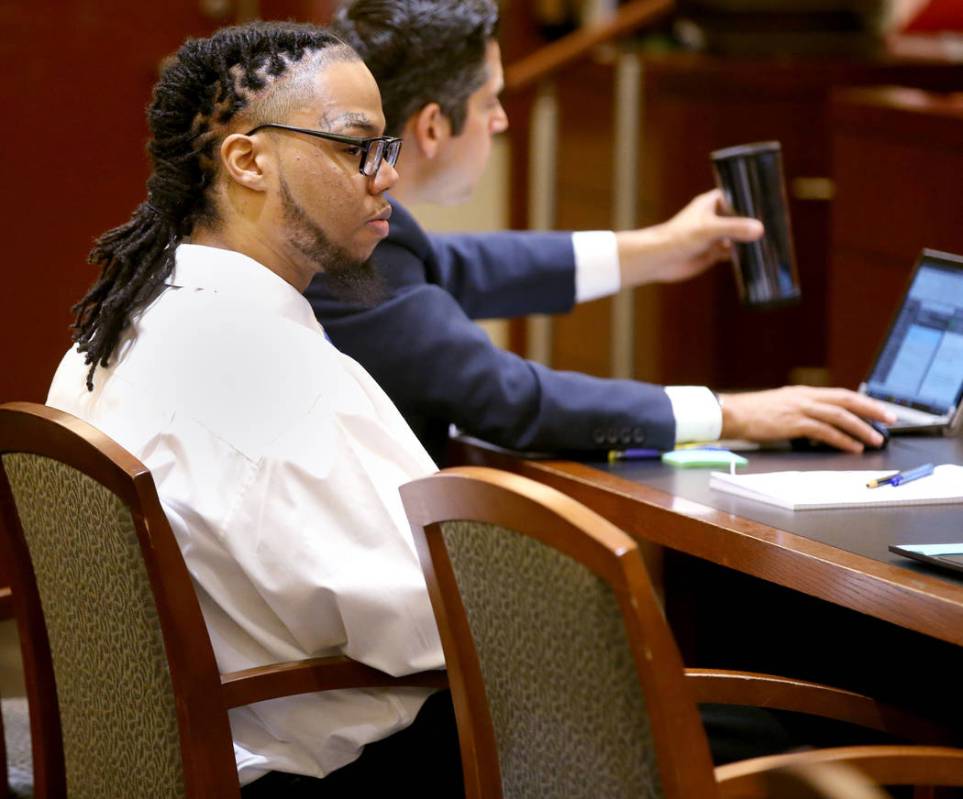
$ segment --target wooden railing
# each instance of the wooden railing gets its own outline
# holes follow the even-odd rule
[[[537,85],[536,95],[531,108],[529,144],[528,202],[527,219],[529,228],[546,230],[555,227],[555,180],[557,160],[558,114],[554,78],[561,71],[572,67],[602,45],[610,44],[645,27],[662,21],[674,8],[674,0],[634,0],[619,8],[610,20],[572,33],[510,65],[505,72],[505,90],[514,93]],[[613,230],[632,228],[637,225],[637,161],[642,130],[640,106],[641,68],[638,55],[622,51],[617,58],[614,81],[614,149],[619,156],[613,159]],[[624,290],[613,298],[610,326],[611,349],[610,372],[613,377],[632,378],[634,371],[635,312],[631,290]],[[524,325],[524,332],[515,327],[511,338],[516,341],[523,338],[526,357],[550,366],[553,334],[550,316],[532,316],[512,324]]]
[[[598,46],[613,42],[655,22],[660,21],[674,9],[674,0],[634,0],[619,8],[613,17],[607,22],[573,32],[510,65],[505,72],[505,89],[509,92],[522,90],[549,78],[587,56]]]

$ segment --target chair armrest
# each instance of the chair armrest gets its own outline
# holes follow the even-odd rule
[[[820,763],[808,765],[796,765],[765,772],[763,776],[766,788],[766,795],[780,799],[892,799],[891,794],[854,767],[841,763]],[[925,789],[915,788],[913,799],[934,799],[930,792],[936,789],[930,787]]]
[[[12,593],[10,587],[2,587],[0,590],[0,620],[5,620],[13,617],[13,610]]]
[[[959,737],[946,728],[910,713],[887,705],[864,695],[816,683],[771,675],[746,672],[709,669],[685,669],[687,681],[694,694],[697,703],[733,704],[797,712],[854,724],[920,743],[935,744],[957,743]]]
[[[879,785],[963,786],[963,750],[942,747],[894,746],[863,746],[823,749],[757,758],[717,767],[715,773],[721,797],[725,799],[762,799],[767,796],[766,774],[790,767],[810,767],[822,764],[839,764],[857,769]]]
[[[272,664],[220,675],[225,709],[229,709],[265,700],[313,692],[342,689],[380,687],[448,687],[447,673],[443,670],[429,671],[394,677],[343,655]]]

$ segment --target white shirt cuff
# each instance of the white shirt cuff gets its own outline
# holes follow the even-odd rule
[[[714,441],[720,438],[722,426],[722,412],[716,397],[708,388],[699,386],[667,386],[665,390],[671,404],[676,423],[676,443],[699,441]]]
[[[577,304],[616,293],[621,288],[620,271],[616,235],[611,231],[584,231],[572,233],[575,267],[575,298]]]

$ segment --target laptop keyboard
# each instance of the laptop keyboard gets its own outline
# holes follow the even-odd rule
[[[889,403],[885,403],[889,409],[893,411],[897,417],[897,421],[896,425],[905,424],[918,425],[939,424],[945,421],[944,417],[938,416],[914,409],[907,408]]]

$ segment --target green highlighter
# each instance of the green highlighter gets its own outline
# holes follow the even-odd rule
[[[680,449],[664,453],[661,458],[663,462],[679,468],[730,468],[747,464],[748,460],[744,457],[728,450],[722,449],[696,449]]]

